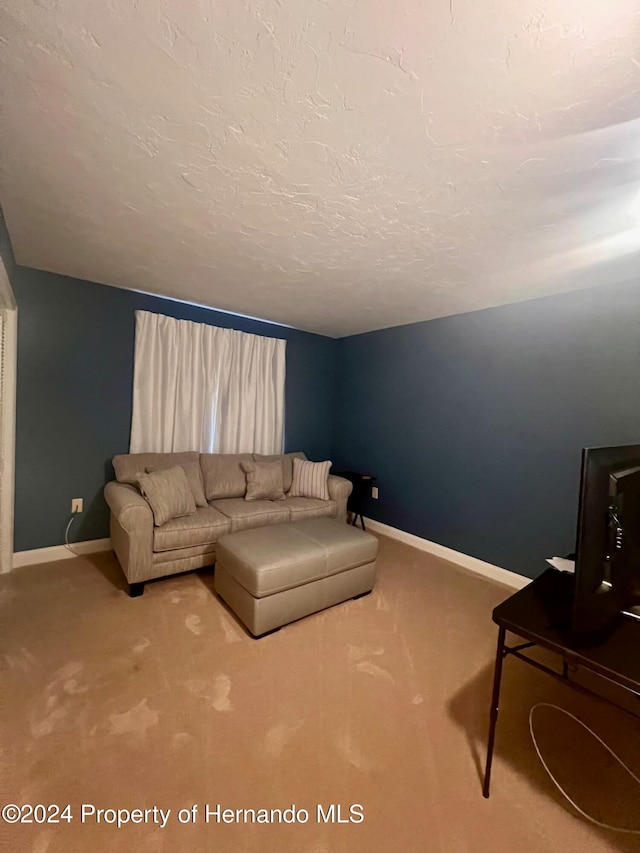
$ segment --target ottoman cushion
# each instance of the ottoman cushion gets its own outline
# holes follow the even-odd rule
[[[260,598],[315,581],[333,574],[375,561],[379,542],[374,537],[358,529],[331,519],[318,518],[304,521],[249,530],[224,535],[217,544],[217,560],[231,577],[253,596]]]
[[[374,561],[377,557],[378,541],[374,536],[356,527],[328,519],[311,519],[298,522],[294,527],[297,531],[316,543],[324,551],[326,562],[325,576],[332,574]]]

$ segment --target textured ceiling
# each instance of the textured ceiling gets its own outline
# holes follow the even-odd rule
[[[0,195],[18,263],[68,275],[179,298],[338,337],[609,282],[637,268],[640,239],[640,6],[637,0],[354,0],[192,0],[2,0],[0,6],[2,114]]]

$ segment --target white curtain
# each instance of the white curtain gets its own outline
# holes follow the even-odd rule
[[[136,322],[133,404],[130,452],[176,452],[180,451],[282,453],[284,439],[285,340],[258,336],[146,312],[137,311]]]

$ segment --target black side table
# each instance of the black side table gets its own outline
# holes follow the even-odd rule
[[[575,577],[549,568],[544,573],[496,607],[493,612],[493,620],[499,627],[490,715],[487,755],[483,786],[483,797],[489,798],[492,763],[498,714],[503,663],[507,656],[513,656],[577,690],[617,706],[626,711],[625,707],[581,684],[572,677],[572,670],[584,669],[620,687],[640,700],[640,623],[625,616],[611,635],[602,643],[577,649],[568,646],[566,617],[570,615]],[[536,645],[556,654],[562,662],[562,671],[556,670],[524,653]],[[505,636],[507,631],[526,641],[515,645],[506,645]],[[627,711],[636,716],[640,716],[634,711]]]
[[[366,531],[363,513],[365,508],[367,499],[370,495],[372,486],[376,482],[377,478],[371,475],[361,473],[352,471],[338,471],[333,473],[350,481],[353,485],[353,489],[351,494],[348,499],[347,508],[353,515],[352,525],[355,526],[359,515],[362,529]]]

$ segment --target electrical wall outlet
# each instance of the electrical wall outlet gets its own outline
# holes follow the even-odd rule
[[[377,500],[379,497],[379,490],[377,486],[373,486],[371,490],[372,498]]]
[[[72,514],[81,513],[83,512],[83,498],[72,499],[71,506],[71,510]]]

